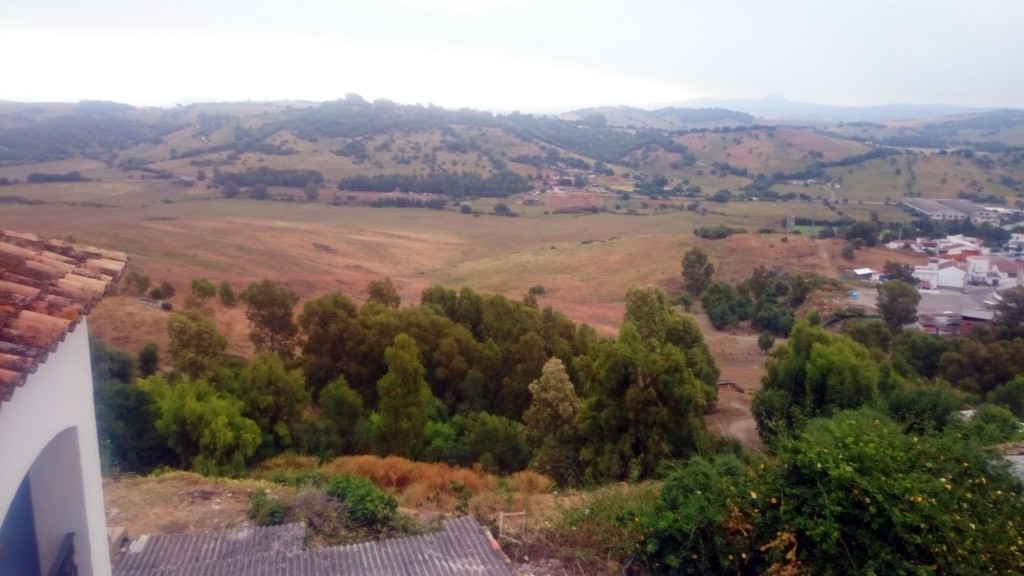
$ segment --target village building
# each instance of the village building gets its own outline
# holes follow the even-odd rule
[[[43,574],[106,576],[111,575],[95,414],[86,316],[123,272],[127,258],[123,254],[0,229],[0,452],[4,460],[0,473],[0,574],[35,576]]]
[[[961,317],[958,334],[962,336],[969,336],[975,327],[981,325],[985,326],[990,325],[995,317],[995,311],[991,310],[971,309],[964,308],[961,312]]]
[[[1012,287],[1021,285],[1021,262],[1007,258],[996,258],[984,256],[966,257],[965,262],[968,282],[974,285],[981,285],[994,286],[1000,288]]]
[[[984,246],[981,239],[958,234],[936,239],[922,237],[892,241],[885,246],[894,250],[909,248],[917,252],[962,261],[966,256],[977,255],[986,255],[990,253],[990,249]]]
[[[927,289],[949,288],[954,289],[963,289],[965,285],[965,280],[967,273],[958,263],[952,260],[939,258],[930,258],[924,266],[915,266],[912,273],[913,277],[919,281],[920,287]]]
[[[968,220],[976,224],[988,223],[995,225],[999,225],[999,211],[997,210],[977,205],[970,201],[961,199],[942,199],[908,198],[902,202],[913,210],[933,220]]]

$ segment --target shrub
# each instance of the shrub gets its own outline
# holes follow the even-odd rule
[[[287,506],[285,502],[269,493],[267,490],[258,490],[251,496],[248,517],[261,526],[274,526],[283,524],[287,514]]]
[[[574,499],[574,504],[560,510],[547,526],[528,543],[525,551],[530,555],[556,558],[578,566],[582,573],[628,573],[622,569],[641,551],[645,538],[645,524],[642,520],[653,514],[658,498],[656,485],[647,483],[636,485],[615,485],[599,489],[580,499]]]
[[[513,490],[521,493],[530,494],[544,494],[550,492],[554,485],[554,481],[547,476],[530,470],[513,473],[509,478],[509,483]]]
[[[354,476],[333,476],[328,479],[325,489],[327,495],[342,500],[349,508],[349,514],[353,520],[366,527],[377,529],[383,528],[395,518],[397,513],[397,502],[395,498],[379,489],[375,484],[366,478]]]

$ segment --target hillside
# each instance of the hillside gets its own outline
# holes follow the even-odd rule
[[[168,109],[140,108],[105,102],[69,104],[0,104],[0,183],[24,183],[31,174],[60,175],[78,171],[81,178],[93,180],[203,178],[217,172],[240,172],[257,169],[317,171],[325,188],[384,191],[420,186],[455,194],[462,188],[470,195],[504,196],[532,189],[540,190],[558,178],[607,190],[626,191],[650,181],[664,182],[657,190],[672,195],[699,188],[698,197],[722,189],[763,198],[778,195],[800,196],[788,183],[811,179],[842,185],[836,201],[896,200],[905,193],[924,197],[968,193],[1012,205],[1024,179],[1024,115],[1017,111],[995,111],[890,123],[861,122],[784,125],[721,108],[644,110],[624,107],[582,110],[556,117],[407,106],[385,101],[368,102],[353,94],[341,100],[322,103],[199,104]],[[933,160],[942,166],[913,180],[909,165]],[[299,195],[307,180],[296,180],[288,185]],[[27,190],[15,185],[2,195],[21,195]],[[809,197],[830,196],[812,190]]]
[[[200,104],[169,109],[137,108],[113,103],[39,104],[0,103],[0,226],[118,247],[133,255],[134,270],[181,286],[203,276],[240,286],[268,275],[268,263],[303,299],[337,288],[360,299],[369,280],[394,277],[406,302],[416,301],[421,290],[433,284],[464,285],[517,297],[539,282],[547,288],[543,301],[610,334],[622,317],[621,298],[631,283],[651,283],[678,291],[679,255],[695,242],[692,229],[720,224],[757,231],[798,217],[820,222],[851,218],[901,222],[910,218],[897,204],[902,196],[967,197],[1014,207],[1024,187],[1024,151],[1011,144],[992,144],[1021,130],[1019,113],[996,112],[900,123],[784,126],[752,124],[752,116],[721,109],[590,109],[559,118],[404,105],[349,96],[339,101]],[[720,269],[745,271],[761,263],[834,273],[830,265],[764,247],[769,244],[798,252],[802,243],[782,244],[770,236],[749,237],[743,249],[722,252]],[[139,321],[149,312],[113,305],[119,312],[106,317],[101,306],[97,330],[131,350],[146,340],[165,341],[163,324]],[[239,348],[233,352],[246,355],[245,318],[236,310],[223,310],[219,321]],[[938,148],[880,146],[887,138],[930,138]],[[373,206],[428,207],[434,210],[382,210]]]

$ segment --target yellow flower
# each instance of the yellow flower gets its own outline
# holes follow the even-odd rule
[[[757,493],[751,490],[750,495],[752,499],[757,499],[758,497]]]

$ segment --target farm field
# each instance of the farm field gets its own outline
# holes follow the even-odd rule
[[[746,226],[752,231],[790,214],[811,211],[807,203],[727,203],[717,215],[671,210],[632,216],[612,213],[577,215],[543,213],[554,206],[524,206],[522,217],[474,216],[448,211],[364,207],[211,198],[202,190],[152,181],[122,181],[14,187],[47,203],[35,205],[9,204],[0,213],[0,227],[51,235],[127,252],[131,269],[179,288],[173,302],[182,305],[190,281],[199,278],[230,282],[238,292],[250,282],[270,278],[286,283],[304,300],[331,291],[340,291],[361,302],[368,281],[390,276],[405,302],[418,302],[420,292],[429,285],[464,286],[518,298],[537,283],[546,287],[539,304],[562,310],[575,321],[589,323],[604,335],[616,332],[623,313],[622,297],[631,284],[655,284],[673,294],[679,291],[681,254],[699,243],[727,280],[740,280],[759,264],[836,275],[831,243],[800,236],[742,234],[718,242],[695,238],[693,228],[718,224]],[[106,299],[89,318],[97,335],[116,346],[136,351],[147,339],[165,345],[164,313],[134,304],[134,298],[123,296]],[[218,322],[232,343],[231,354],[250,355],[246,322],[241,308],[218,309]]]

